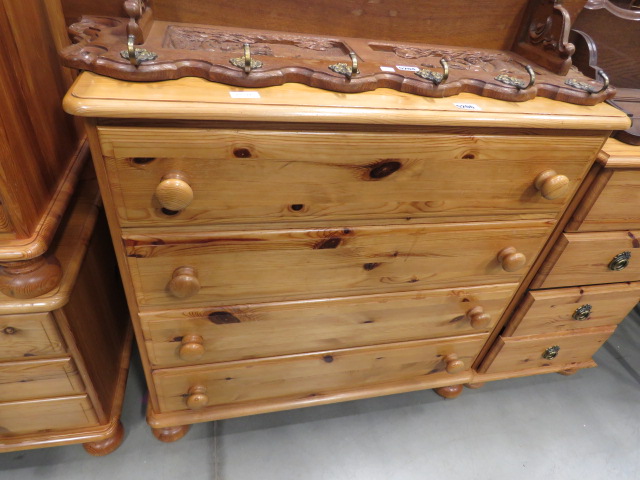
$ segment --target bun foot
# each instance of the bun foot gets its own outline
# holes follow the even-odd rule
[[[182,426],[177,426],[161,428],[151,428],[153,435],[159,440],[163,442],[168,443],[174,442],[183,438],[190,429],[190,425],[180,425]]]
[[[442,387],[434,389],[435,393],[446,399],[453,399],[457,397],[462,393],[463,389],[463,385],[455,385],[451,386]]]
[[[93,456],[104,456],[109,454],[116,450],[121,444],[124,438],[124,428],[120,421],[119,421],[114,433],[109,437],[103,440],[95,442],[84,443],[83,446],[86,452]]]
[[[483,382],[479,383],[468,383],[464,385],[466,387],[470,389],[479,389],[485,386],[486,382]]]

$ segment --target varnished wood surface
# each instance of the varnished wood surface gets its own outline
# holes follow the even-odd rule
[[[345,132],[276,131],[98,127],[111,187],[122,226],[142,227],[280,222],[338,221],[348,219],[427,219],[437,221],[443,218],[554,218],[581,181],[588,163],[595,157],[602,141],[599,136],[531,135],[506,134],[499,136],[478,134],[472,131],[426,132],[422,134]],[[538,174],[553,168],[570,179],[554,200],[543,197],[534,184]],[[189,198],[183,208],[172,206],[168,209],[159,196],[161,186],[176,175]],[[173,186],[172,197],[178,198],[178,186]]]
[[[454,353],[463,361],[467,370],[484,341],[485,335],[470,336],[358,348],[260,360],[158,370],[153,373],[162,411],[178,411],[188,409],[185,397],[191,387],[202,385],[206,390],[207,401],[205,407],[291,396],[315,396],[342,389],[370,386],[375,384],[404,380],[427,375],[441,379],[447,376],[445,356]]]
[[[310,123],[422,125],[527,128],[546,128],[610,130],[627,128],[631,121],[623,114],[605,103],[589,107],[572,105],[539,98],[523,103],[504,102],[468,94],[443,99],[421,97],[385,89],[349,95],[324,91],[296,84],[258,89],[260,98],[232,99],[230,93],[244,89],[216,84],[202,79],[191,78],[155,83],[129,83],[100,76],[86,72],[80,75],[64,99],[64,108],[70,114],[88,117],[179,119],[237,121],[261,121]],[[456,103],[476,105],[480,110],[466,111],[464,107],[456,107]]]
[[[503,332],[503,336],[516,336],[531,335],[572,330],[618,324],[636,304],[640,299],[640,282],[629,283],[576,287],[529,292]],[[586,305],[591,305],[591,312],[588,318],[581,320],[572,317],[577,309]]]
[[[86,452],[93,456],[104,456],[109,454],[116,450],[123,442],[125,434],[124,428],[121,422],[118,422],[118,426],[112,436],[106,438],[101,440],[84,443],[83,446]]]
[[[527,266],[536,255],[549,232],[551,225],[541,222],[498,222],[461,224],[357,227],[353,228],[243,231],[192,235],[124,236],[125,245],[139,304],[147,309],[153,306],[222,305],[367,294],[516,282],[527,272],[525,267],[513,272],[505,271],[497,259],[497,253],[511,245],[528,258]],[[190,298],[177,298],[165,290],[174,270],[185,265],[197,268],[200,291]]]
[[[51,356],[65,352],[65,345],[53,316],[49,313],[44,313],[5,315],[0,315],[0,360],[7,360],[36,357]]]
[[[559,238],[554,248],[545,261],[533,282],[531,288],[550,288],[577,285],[586,285],[604,283],[615,283],[640,280],[640,242],[640,231],[616,231],[618,232],[565,233]],[[615,256],[626,251],[630,252],[631,256],[628,266],[622,270],[614,271],[609,268],[609,264]]]
[[[0,42],[3,46],[3,53],[0,62],[0,109],[3,113],[0,122],[0,191],[4,213],[9,218],[11,234],[5,229],[2,240],[12,241],[29,239],[35,234],[48,211],[70,164],[74,161],[81,136],[76,129],[71,117],[65,115],[60,106],[60,102],[68,85],[60,65],[53,39],[58,33],[52,32],[52,28],[63,28],[62,24],[53,27],[48,18],[45,2],[36,0],[15,1],[3,0],[0,4]]]
[[[287,303],[244,305],[206,309],[174,310],[159,312],[141,313],[140,317],[151,362],[156,368],[189,364],[219,362],[315,351],[475,333],[488,331],[498,319],[514,291],[515,284],[493,286],[339,298]],[[201,355],[196,358],[181,359],[180,354],[185,337],[200,335]],[[469,313],[478,307],[489,317],[489,323],[483,327],[473,328]]]
[[[2,437],[0,437],[0,451],[5,450],[5,446],[11,448],[13,436],[24,434],[53,433],[57,430],[64,430],[72,428],[81,429],[93,425],[97,425],[98,421],[90,401],[83,395],[60,397],[46,399],[14,402],[6,402],[0,403],[0,425],[2,429]]]
[[[607,153],[608,157],[605,163],[606,167],[611,168],[619,168],[640,169],[640,147],[627,144],[613,138],[609,138],[602,149]]]
[[[72,360],[68,358],[14,361],[0,363],[0,402],[6,402],[60,396],[66,396],[84,393],[84,385]]]
[[[549,367],[557,371],[559,366],[570,369],[573,364],[589,361],[593,355],[615,330],[615,325],[590,329],[584,329],[573,332],[557,333],[553,335],[541,335],[521,337],[500,337],[493,348],[497,353],[487,366],[483,364],[480,370],[489,374],[493,373],[515,371],[513,370]],[[558,354],[554,359],[546,359],[541,356],[546,349],[557,345],[561,348]],[[490,353],[486,358],[490,359],[494,356]]]

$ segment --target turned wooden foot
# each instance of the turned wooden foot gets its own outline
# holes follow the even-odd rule
[[[574,374],[580,370],[580,368],[568,368],[568,369],[560,371],[558,373],[565,376],[569,376]]]
[[[91,455],[96,456],[104,456],[109,454],[116,450],[121,444],[124,438],[124,429],[122,424],[119,421],[115,431],[110,437],[103,440],[95,442],[91,442],[83,444],[85,451]]]
[[[486,382],[482,382],[480,383],[468,383],[464,385],[466,387],[470,389],[478,389],[484,387],[486,384]]]
[[[177,426],[161,428],[151,428],[153,435],[159,440],[166,443],[174,442],[184,437],[189,430],[191,425],[180,425],[182,426]]]
[[[0,264],[0,291],[6,295],[15,298],[22,299],[33,298],[44,294],[52,290],[58,286],[62,276],[62,269],[58,260],[52,254],[29,260],[10,262],[4,262]]]
[[[437,394],[446,399],[452,399],[458,397],[462,393],[463,389],[463,385],[455,385],[451,386],[442,387],[434,389]]]

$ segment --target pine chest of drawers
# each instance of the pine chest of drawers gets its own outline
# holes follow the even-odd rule
[[[127,83],[84,72],[64,100],[67,112],[86,117],[92,151],[150,389],[149,422],[159,439],[177,439],[190,423],[427,388],[450,389],[476,380],[476,369],[507,320],[501,314],[523,294],[537,261],[612,129],[625,128],[629,120],[607,105],[581,107],[539,98],[526,103],[508,103],[465,94],[445,99],[422,98],[383,89],[356,95],[336,94],[299,85],[287,85],[233,95],[242,90],[192,78],[160,83]],[[571,341],[592,344],[592,337],[582,335]],[[460,111],[460,103],[474,106],[472,111]]]

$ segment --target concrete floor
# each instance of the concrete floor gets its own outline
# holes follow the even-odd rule
[[[490,383],[480,390],[466,390],[457,400],[445,401],[431,391],[426,391],[196,425],[183,440],[165,445],[154,439],[145,423],[142,397],[144,383],[138,362],[134,363],[128,385],[123,420],[127,433],[122,447],[108,457],[90,458],[79,445],[0,454],[0,479],[97,480],[131,479],[240,480],[387,480],[440,479],[444,480],[529,479],[640,479],[640,318],[633,312],[595,357],[600,366],[568,377],[552,374]]]

